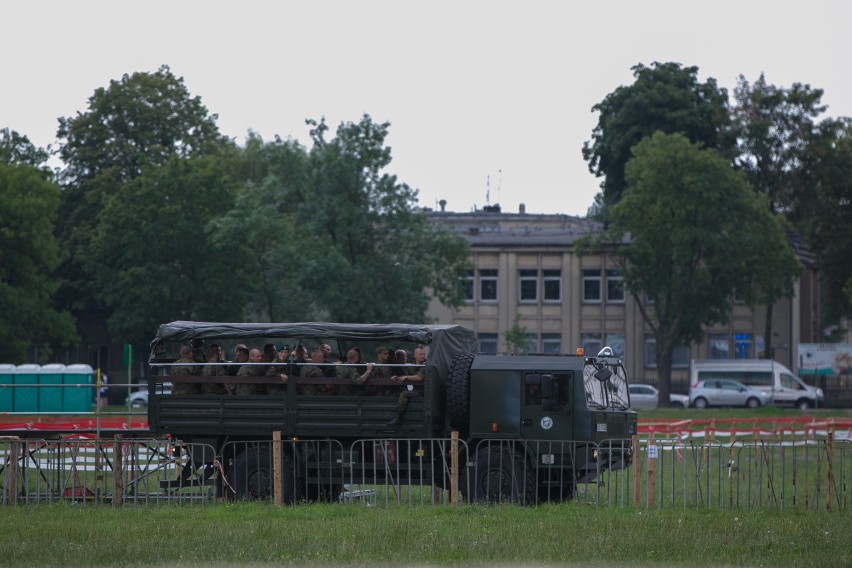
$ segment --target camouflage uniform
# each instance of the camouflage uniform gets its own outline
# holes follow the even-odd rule
[[[235,394],[240,395],[255,395],[264,394],[265,390],[263,384],[249,383],[238,383],[235,390]],[[264,372],[262,367],[255,365],[242,365],[236,375],[237,377],[246,377],[263,376]]]
[[[299,394],[313,396],[318,395],[331,394],[332,390],[329,385],[315,384],[305,384],[299,386],[298,390]],[[302,368],[301,377],[306,378],[324,377],[324,375],[321,367],[317,365],[309,365]]]
[[[200,393],[200,385],[196,383],[175,382],[172,391],[173,394],[196,394]],[[185,366],[174,366],[170,368],[170,376],[197,376],[200,372],[200,367],[187,365]],[[183,357],[174,362],[177,364],[182,364],[184,363],[191,364],[196,362],[194,358],[190,357]]]
[[[422,382],[415,384],[403,385],[403,390],[400,392],[398,402],[398,409],[403,413],[407,405],[409,399],[420,396],[420,390],[417,388],[423,384]],[[425,367],[410,367],[406,369],[406,375],[417,375],[425,380]],[[412,386],[412,390],[408,390],[408,386]]]
[[[201,394],[207,394],[220,395],[227,394],[224,384],[204,381],[201,385]],[[228,375],[224,366],[216,364],[208,364],[202,368],[201,376],[210,376],[223,377]]]
[[[287,365],[285,364],[279,363],[274,365],[269,366],[266,371],[265,376],[270,377],[277,377],[280,379],[280,374],[285,374],[289,375],[287,372]],[[270,395],[286,395],[287,387],[285,382],[282,381],[277,384],[266,384],[266,393]]]
[[[384,364],[376,363],[371,374],[371,378],[389,379],[397,373],[399,369],[398,367],[389,367]],[[369,392],[371,395],[382,396],[396,396],[399,391],[398,387],[387,385],[377,385],[369,388]]]
[[[369,376],[364,376],[364,372],[363,367],[349,366],[342,365],[337,367],[337,377],[350,380],[353,384],[351,385],[339,385],[336,390],[336,394],[341,395],[352,395],[363,394],[362,390],[355,387],[363,385],[368,380]]]
[[[388,426],[396,426],[401,422],[408,404],[409,399],[420,396],[420,392],[418,387],[423,382],[415,384],[403,384],[403,390],[400,392],[397,404],[397,410],[396,417],[385,424]],[[419,375],[425,382],[425,367],[410,367],[406,369],[406,375]]]

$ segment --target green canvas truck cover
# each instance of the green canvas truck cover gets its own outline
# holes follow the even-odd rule
[[[193,339],[214,340],[242,340],[254,338],[281,339],[316,339],[333,338],[352,341],[394,341],[420,343],[429,346],[428,364],[436,367],[442,376],[448,375],[453,356],[462,353],[475,353],[477,349],[477,338],[472,330],[458,325],[400,324],[357,324],[317,322],[287,323],[230,323],[175,321],[160,326],[151,346],[151,363],[155,357],[158,345],[166,343],[185,343]]]

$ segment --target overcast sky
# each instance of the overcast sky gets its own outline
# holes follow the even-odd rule
[[[464,211],[498,202],[508,212],[525,202],[527,212],[584,215],[599,186],[580,153],[598,119],[590,109],[618,86],[632,83],[632,65],[671,61],[698,67],[700,81],[712,76],[731,93],[740,73],[753,82],[763,71],[769,83],[787,87],[798,81],[824,90],[829,116],[852,116],[852,79],[848,60],[852,52],[852,2],[841,0],[592,1],[316,1],[237,2],[157,1],[52,1],[6,2],[0,10],[3,26],[0,35],[0,126],[19,131],[40,147],[55,143],[58,117],[84,112],[92,92],[127,73],[155,70],[165,63],[214,114],[223,133],[243,143],[249,129],[270,140],[275,134],[309,143],[305,119],[325,117],[334,129],[342,121],[358,121],[365,112],[378,122],[389,122],[393,160],[389,171],[420,191],[420,204],[437,209],[437,201],[446,198],[448,211]]]

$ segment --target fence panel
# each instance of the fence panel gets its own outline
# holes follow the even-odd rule
[[[211,476],[205,472],[199,474],[189,466],[193,454],[213,454],[212,447],[195,444],[176,445],[164,440],[133,440],[88,438],[81,436],[59,440],[30,439],[0,440],[0,482],[2,486],[2,500],[4,504],[68,501],[84,504],[107,503],[118,505],[125,503],[180,502],[213,500],[215,494]]]
[[[599,444],[565,441],[484,440],[473,447],[454,439],[361,439],[346,447],[336,440],[267,440],[226,444],[218,456],[212,446],[151,439],[100,439],[81,436],[60,440],[0,438],[0,504],[72,502],[91,504],[217,503],[224,499],[264,500],[284,504],[335,501],[382,506],[451,504],[451,487],[456,486],[458,502],[536,504],[573,500],[599,507],[695,508],[852,511],[852,441],[845,435],[836,440],[832,432],[823,437],[735,440],[725,443],[700,438],[611,440]]]

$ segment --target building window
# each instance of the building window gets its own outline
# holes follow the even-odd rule
[[[535,353],[539,352],[538,347],[538,334],[532,333],[526,333],[526,346],[520,351],[523,353]]]
[[[608,302],[621,303],[625,301],[624,289],[623,284],[623,279],[618,270],[607,270],[606,273],[607,299]]]
[[[656,339],[652,336],[646,336],[645,341],[645,368],[656,368]],[[672,368],[685,368],[689,367],[689,349],[685,346],[681,346],[674,349],[672,355]]]
[[[480,287],[480,295],[479,300],[482,302],[497,302],[498,269],[482,269],[479,271]]]
[[[728,334],[708,334],[709,352],[709,359],[729,359],[730,344]]]
[[[599,270],[583,270],[583,302],[594,302],[596,303],[601,301],[601,275]]]
[[[562,352],[561,345],[561,334],[557,333],[545,333],[541,335],[542,352],[546,354],[558,354]]]
[[[477,336],[479,344],[479,352],[485,354],[497,354],[497,347],[498,335],[495,333],[479,333]]]
[[[734,359],[748,359],[753,358],[753,342],[752,335],[748,333],[735,333],[733,342],[734,348]]]
[[[524,303],[537,302],[538,300],[538,270],[528,270],[520,270],[519,287],[520,302]]]
[[[606,340],[605,345],[611,348],[615,357],[624,357],[625,353],[625,333],[608,333],[606,336]]]
[[[465,277],[461,278],[460,284],[462,289],[462,297],[465,302],[472,302],[475,300],[474,293],[474,273],[471,269]]]
[[[597,355],[602,348],[602,334],[598,333],[583,333],[581,336],[581,344],[585,353],[591,356]]]
[[[550,269],[546,270],[543,270],[543,284],[544,302],[561,302],[561,270],[555,269]]]

